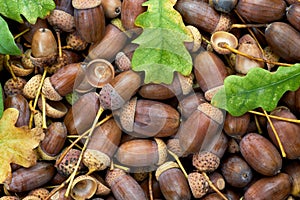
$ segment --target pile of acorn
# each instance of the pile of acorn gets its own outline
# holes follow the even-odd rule
[[[175,200],[203,199],[254,200],[262,199],[283,200],[300,199],[300,120],[300,90],[286,92],[279,102],[278,107],[266,115],[261,108],[237,117],[210,105],[210,101],[227,76],[235,74],[243,76],[252,68],[259,67],[275,72],[279,65],[300,63],[300,0],[178,0],[174,8],[180,13],[193,41],[184,43],[193,58],[193,73],[187,77],[175,72],[172,84],[143,84],[144,72],[131,71],[131,59],[137,45],[131,42],[141,33],[142,29],[134,25],[135,18],[147,9],[141,5],[147,0],[56,0],[56,7],[46,19],[39,19],[36,24],[9,24],[15,33],[24,32],[16,41],[23,52],[21,56],[0,56],[3,69],[0,73],[4,94],[5,109],[11,107],[18,109],[20,114],[16,126],[43,127],[45,136],[36,151],[40,158],[35,166],[27,168],[12,164],[12,181],[0,187],[0,200],[15,199],[46,200],[83,199],[132,200],[158,199]]]

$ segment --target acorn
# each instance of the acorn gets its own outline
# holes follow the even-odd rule
[[[16,80],[15,80],[12,78],[8,79],[4,84],[3,88],[4,92],[7,96],[17,94],[23,94],[23,89],[25,85],[27,82],[26,80],[20,77],[16,77]]]
[[[160,139],[157,138],[156,137],[154,141],[150,139],[136,139],[125,142],[121,144],[117,151],[115,156],[120,163],[127,166],[138,167],[150,166],[163,164],[166,160],[167,156],[167,148],[166,144]]]
[[[286,105],[290,110],[293,113],[297,116],[299,116],[300,112],[300,88],[295,91],[287,91],[283,96],[281,100],[283,101],[284,105]]]
[[[43,162],[37,162],[37,164],[29,168],[22,168],[18,169],[12,173],[12,179],[10,183],[6,184],[5,183],[5,188],[11,192],[23,192],[32,190],[42,186],[52,179],[55,173],[55,169],[53,165],[54,164]]]
[[[210,101],[212,97],[215,92],[223,85],[224,81],[228,74],[227,73],[226,67],[222,60],[215,54],[211,52],[207,51],[202,51],[195,57],[194,64],[194,72],[197,82],[204,93],[205,93],[205,98]]]
[[[20,32],[26,30],[28,27],[29,31],[28,31],[21,36],[27,41],[27,42],[31,44],[32,43],[32,39],[34,34],[38,29],[43,28],[49,28],[47,21],[47,19],[45,19],[37,18],[37,19],[35,23],[36,24],[32,24],[27,21],[24,21],[24,23],[20,23],[17,28],[20,28]]]
[[[221,190],[225,189],[226,182],[223,176],[223,175],[216,171],[212,172],[212,173],[208,175],[209,179],[216,188],[221,191]],[[210,186],[208,193],[213,193],[214,191]]]
[[[152,179],[152,190],[153,198],[156,199],[161,199],[163,198],[163,194],[161,192],[159,184],[157,180],[156,179]],[[149,194],[150,194],[149,191],[149,180],[147,179],[143,181],[140,185],[144,191],[147,196],[148,199],[150,199]]]
[[[193,113],[201,103],[205,103],[206,101],[202,93],[198,92],[194,93],[189,94],[191,95],[186,96],[182,99],[179,102],[178,109],[181,115],[182,116],[186,119]]]
[[[227,152],[233,154],[238,153],[240,152],[240,148],[238,143],[236,139],[232,138],[230,138],[228,142],[228,145]]]
[[[250,133],[246,135],[245,135],[240,142],[240,151],[244,158],[251,167],[256,171],[263,175],[267,176],[271,176],[275,175],[280,172],[282,165],[282,159],[278,151],[272,143],[264,137],[256,133]]]
[[[279,173],[278,175],[270,177],[262,178],[257,181],[249,187],[246,191],[244,195],[244,199],[246,200],[259,199],[268,199],[279,200],[283,200],[288,196],[291,191],[291,181],[289,175],[288,175],[284,173]]]
[[[5,98],[4,104],[4,108],[15,108],[19,111],[19,115],[17,121],[15,125],[18,127],[24,126],[28,126],[29,124],[30,115],[30,111],[28,102],[23,95],[19,94],[14,94],[16,95],[10,95]]]
[[[222,111],[215,107],[214,107],[208,103],[201,103],[197,108],[189,117],[186,121],[182,122],[177,133],[182,151],[187,154],[199,152],[200,149],[208,149],[213,146],[218,139],[221,132],[221,126],[223,122],[224,118]]]
[[[235,8],[236,4],[237,4],[238,0],[213,0],[213,5],[216,10],[221,12],[230,13],[233,8]]]
[[[215,155],[219,158],[221,159],[226,151],[226,150],[228,146],[228,139],[226,135],[223,131],[222,131],[219,136],[217,140],[214,144],[209,150],[209,152]]]
[[[177,132],[180,124],[180,116],[178,112],[172,107],[166,104],[156,101],[140,99],[140,100],[133,98],[120,109],[117,113],[119,117],[121,126],[128,134],[141,137],[165,137],[173,135]]]
[[[56,159],[56,157],[61,151],[64,146],[67,136],[67,130],[65,126],[62,122],[54,122],[49,125],[49,126],[46,131],[45,137],[40,144],[38,148],[38,152],[42,159],[45,160],[52,160]]]
[[[220,162],[220,158],[218,158],[215,154],[205,151],[201,151],[201,152],[193,154],[193,157],[192,162],[193,166],[201,172],[212,172],[216,170],[219,166]]]
[[[74,15],[75,25],[76,29],[84,40],[89,43],[93,43],[99,41],[103,38],[105,30],[105,17],[103,8],[100,0],[96,1],[83,0],[72,0],[72,4],[74,8]]]
[[[270,24],[269,24],[265,30],[265,37],[267,41],[268,44],[277,55],[284,59],[288,62],[292,62],[293,63],[298,61],[299,63],[300,59],[300,54],[297,52],[300,52],[300,33],[294,28],[290,25],[286,23],[282,22],[274,22]]]
[[[66,115],[65,114],[64,122],[67,128],[69,134],[73,135],[80,134],[81,134],[88,129],[92,125],[93,121],[94,120],[99,109],[100,104],[99,100],[99,96],[98,94],[94,92],[90,92],[85,94],[78,99],[68,111]]]
[[[230,155],[230,156],[223,160],[221,166],[221,172],[225,179],[228,184],[234,187],[242,188],[246,186],[251,182],[253,175],[252,169],[251,168],[244,159],[237,155]]]
[[[48,66],[52,64],[56,61],[58,51],[57,48],[57,43],[52,31],[46,28],[39,28],[34,34],[32,39],[31,48],[31,54],[30,58],[34,66],[41,67],[39,68],[43,67]]]
[[[300,145],[300,128],[299,124],[280,120],[272,119],[271,120],[281,142],[284,150],[288,159],[296,159],[300,157],[300,149],[298,148]],[[269,114],[281,117],[291,119],[295,119],[296,121],[297,117],[286,107],[278,107]],[[273,143],[278,147],[279,147],[276,137],[270,125],[270,123],[268,123],[267,127],[268,133]]]
[[[195,198],[200,198],[202,197],[208,192],[209,188],[209,184],[206,179],[201,173],[197,172],[193,172],[188,175],[188,182],[191,189],[192,193]]]
[[[233,116],[229,113],[227,113],[225,119],[224,124],[224,128],[223,126],[224,131],[228,136],[233,137],[238,139],[242,139],[241,138],[246,132],[250,122],[250,115],[251,114],[247,113],[241,116],[235,117],[237,116]]]
[[[105,180],[108,184],[109,185],[114,196],[116,200],[131,200],[136,199],[141,200],[145,200],[147,199],[146,195],[140,185],[129,175],[125,173],[125,171],[115,168],[117,169],[109,170],[107,173]]]
[[[231,20],[229,16],[225,14],[220,14],[212,7],[209,4],[202,1],[184,0],[180,0],[176,2],[175,8],[181,15],[185,23],[190,24],[200,29],[209,33],[212,33],[218,31],[226,31],[230,29],[231,25]]]
[[[110,18],[114,18],[118,16],[119,14],[120,16],[121,10],[121,1],[119,0],[102,0],[101,3],[101,4],[103,7],[105,15],[105,17]]]
[[[166,162],[157,168],[155,175],[159,183],[160,189],[162,193],[166,200],[172,200],[176,199],[187,200],[191,199],[191,196],[188,183],[187,180],[177,164],[175,162],[169,161],[170,162]]]
[[[264,23],[268,23],[279,20],[284,16],[286,8],[286,4],[284,0],[240,0],[237,5],[236,8],[238,13],[249,22]]]
[[[239,44],[238,51],[242,52],[248,55],[258,58],[263,58],[263,55],[256,41],[248,34],[246,34],[239,39]],[[236,55],[235,69],[238,73],[247,74],[249,70],[255,67],[259,67],[262,68],[264,67],[264,63],[262,62],[255,61],[240,55]]]
[[[142,83],[142,79],[141,75],[133,71],[129,70],[130,71],[125,71],[117,75],[111,82],[104,85],[101,90],[99,94],[100,94],[100,102],[101,106],[105,109],[109,109],[114,110],[121,108],[136,92]]]
[[[292,187],[291,194],[295,197],[300,197],[300,165],[299,161],[291,161],[286,164],[288,165],[285,165],[283,171],[288,174],[291,178],[292,183]]]
[[[300,31],[300,3],[298,2],[299,3],[295,3],[289,6],[286,11],[287,20],[291,23],[293,27],[299,31]]]
[[[106,26],[104,35],[102,40],[98,41],[90,46],[89,50],[88,59],[88,60],[92,60],[98,58],[105,59],[109,61],[110,62],[114,61],[116,54],[121,51],[126,44],[128,39],[128,37],[124,31],[124,29],[122,26],[120,19],[117,18],[113,20],[112,19],[111,23]]]
[[[56,2],[56,8],[50,12],[50,14],[47,18],[47,20],[52,27],[56,30],[60,30],[66,32],[73,32],[75,29],[74,13],[74,9],[72,5],[72,0],[61,0]]]
[[[124,0],[122,1],[121,20],[123,25],[126,30],[130,30],[138,28],[136,27],[134,22],[137,16],[146,11],[147,7],[141,5],[147,0]]]
[[[121,139],[121,135],[122,133],[116,122],[112,119],[110,119],[100,126],[95,129],[91,138],[87,146],[87,148],[83,155],[83,164],[88,167],[90,171],[101,170],[103,170],[110,165],[111,159],[115,153],[119,145]]]

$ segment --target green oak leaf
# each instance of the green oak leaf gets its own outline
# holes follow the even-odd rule
[[[0,83],[0,117],[1,119],[4,109],[3,98],[2,87]]]
[[[43,18],[49,14],[51,10],[55,9],[55,4],[53,0],[0,0],[0,13],[8,18],[15,20],[21,23],[23,22],[21,15],[23,15],[31,24],[35,23],[38,17]]]
[[[246,76],[242,77],[235,75],[228,76],[224,81],[224,87],[216,93],[211,102],[215,106],[227,110],[231,115],[236,116],[240,116],[247,112],[256,108],[261,107],[267,111],[271,111],[275,109],[279,100],[285,92],[289,90],[293,91],[297,90],[300,86],[300,64],[296,64],[290,67],[279,67],[276,72],[270,72],[266,70],[259,68],[254,68],[250,70]]]
[[[3,54],[17,55],[21,54],[21,53],[20,49],[16,46],[13,35],[11,33],[5,20],[0,16],[0,36],[1,40],[0,45],[0,53]]]
[[[169,84],[173,81],[174,72],[177,71],[186,76],[190,74],[192,69],[192,60],[190,55],[184,45],[184,41],[190,41],[191,39],[188,34],[188,31],[183,22],[181,16],[173,7],[177,1],[171,0],[150,0],[142,4],[148,7],[147,11],[139,15],[136,19],[135,24],[143,28],[143,33],[132,42],[140,45],[134,52],[132,60],[132,69],[136,71],[145,71],[145,83],[164,83]]]

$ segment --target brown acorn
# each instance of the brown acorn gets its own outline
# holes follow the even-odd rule
[[[84,40],[89,43],[91,43],[99,41],[103,38],[105,30],[105,17],[103,8],[101,4],[101,1],[91,1],[85,0],[81,1],[77,0],[72,0],[72,4],[74,8],[74,13],[75,25],[76,29]]]
[[[117,159],[120,163],[128,166],[139,167],[147,166],[160,165],[166,161],[167,155],[167,147],[163,141],[161,139],[155,138],[155,141],[154,141],[150,139],[137,139],[131,140],[121,144],[117,151],[116,155],[115,155]]]
[[[119,145],[121,139],[121,135],[122,133],[116,122],[112,119],[111,119],[106,122],[100,126],[95,129],[89,143],[88,142],[87,148],[83,155],[83,161],[84,165],[88,167],[90,171],[99,170],[103,170],[110,165],[111,159],[116,151]]]
[[[11,192],[23,192],[32,190],[42,186],[52,179],[51,178],[55,175],[55,169],[53,165],[54,164],[43,162],[37,162],[37,164],[32,167],[28,168],[21,168],[17,170],[12,173],[12,179],[10,183],[5,185],[6,189],[10,191]]]
[[[294,28],[296,28],[299,32],[300,30],[300,4],[298,0],[298,3],[295,3],[289,6],[286,11],[287,20],[292,24]]]
[[[101,3],[101,4],[103,7],[105,15],[108,18],[114,18],[118,16],[119,14],[120,16],[121,10],[121,1],[119,0],[102,0]]]
[[[286,4],[284,0],[240,0],[237,5],[236,8],[238,13],[248,21],[250,22],[263,23],[269,23],[274,21],[279,20],[284,16],[286,8]]]
[[[214,144],[209,150],[209,152],[213,153],[214,154],[219,158],[221,159],[226,151],[226,150],[228,146],[228,139],[226,135],[223,131],[222,131],[217,140]]]
[[[286,164],[288,165],[285,165],[283,171],[288,174],[291,178],[292,184],[292,189],[291,194],[295,197],[300,197],[300,165],[299,161],[291,161]]]
[[[244,158],[251,167],[256,171],[266,176],[272,176],[278,173],[279,173],[280,170],[282,166],[282,159],[278,151],[272,143],[264,137],[258,134],[254,133],[248,133],[250,134],[245,135],[240,142],[240,151]]]
[[[136,135],[140,137],[166,137],[175,134],[178,129],[180,122],[180,118],[179,114],[175,109],[168,105],[157,101],[147,100],[132,98],[132,100],[125,104],[117,114],[118,114],[122,128],[130,135]]]
[[[181,100],[179,102],[178,109],[182,117],[183,116],[184,118],[188,118],[197,108],[201,103],[205,103],[206,101],[202,93],[198,92],[194,93],[192,93],[189,95],[185,97]]]
[[[225,14],[220,14],[212,7],[209,4],[202,1],[184,0],[178,0],[175,6],[175,9],[178,10],[182,17],[185,23],[190,24],[198,28],[207,32],[211,33],[222,30],[225,31],[229,30],[231,26],[231,20],[229,16]]]
[[[234,187],[242,188],[249,184],[252,179],[253,175],[251,168],[246,162],[244,159],[237,155],[231,155],[221,162],[221,171],[225,179],[228,184]]]
[[[124,0],[122,1],[121,20],[123,25],[126,30],[131,30],[137,28],[134,23],[137,16],[146,11],[147,8],[141,5],[147,0]]]
[[[288,196],[291,191],[291,182],[290,178],[287,174],[283,173],[279,173],[278,175],[270,177],[262,178],[257,181],[249,187],[246,191],[244,195],[244,200],[260,199],[284,200],[287,196]]]
[[[76,134],[81,134],[88,129],[92,125],[93,121],[95,118],[98,111],[100,105],[99,102],[99,96],[98,94],[94,92],[90,92],[80,97],[73,105],[68,111],[64,119],[64,122],[67,128],[69,134],[73,135]]]
[[[4,108],[16,108],[19,112],[18,120],[17,121],[15,125],[18,127],[24,126],[28,126],[29,124],[30,115],[30,111],[28,102],[23,95],[19,94],[14,94],[16,95],[10,95],[5,99],[4,104]]]
[[[223,123],[224,117],[222,111],[218,109],[207,103],[201,103],[198,107],[189,117],[186,121],[182,122],[177,133],[182,151],[187,154],[199,152],[200,149],[208,149],[215,144],[218,139],[221,132],[221,124]]]
[[[27,82],[26,80],[20,77],[16,77],[16,80],[15,80],[12,78],[8,79],[5,83],[3,87],[4,92],[7,96],[17,94],[23,94],[23,89],[25,85]]]
[[[239,117],[233,116],[229,113],[227,113],[225,118],[224,125],[223,130],[224,128],[225,133],[229,136],[240,139],[246,132],[249,124],[250,122],[250,115],[251,114],[247,113]]]
[[[175,162],[169,161],[160,166],[159,167],[156,171],[155,176],[159,183],[161,191],[166,200],[172,200],[176,199],[187,200],[191,199],[191,196],[188,183],[187,180],[177,164]]]
[[[209,179],[216,188],[221,191],[222,190],[224,190],[226,185],[226,182],[223,176],[223,175],[216,171],[213,172],[208,175]],[[208,193],[213,193],[214,191],[210,186]]]
[[[123,170],[119,169],[113,169],[115,170],[110,170],[108,171],[105,179],[108,184],[109,185],[114,196],[116,200],[131,200],[135,199],[142,200],[146,200],[147,198],[143,190],[139,184],[129,175],[124,172]]]
[[[288,159],[296,159],[300,157],[300,149],[298,148],[300,145],[300,125],[296,123],[288,122],[285,121],[272,119],[273,120],[271,120],[278,135],[279,139],[281,142],[284,150]],[[291,113],[287,107],[278,107],[269,114],[290,119],[297,119],[297,117],[292,113]],[[280,147],[279,146],[274,133],[269,123],[268,123],[267,127],[268,133],[273,143],[278,147]]]
[[[300,52],[300,33],[294,28],[290,25],[286,23],[282,22],[274,22],[270,24],[269,24],[265,30],[265,37],[267,41],[268,44],[277,55],[289,62],[295,62],[300,61],[300,54],[297,52]]]

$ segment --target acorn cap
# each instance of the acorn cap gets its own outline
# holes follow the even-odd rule
[[[100,5],[101,4],[101,0],[72,0],[72,4],[74,8],[79,9],[87,9],[96,7]]]
[[[99,94],[100,94],[100,102],[101,106],[105,109],[109,109],[114,110],[120,108],[125,102],[123,98],[121,97],[110,83],[106,83],[102,88]]]
[[[178,77],[180,84],[183,96],[184,95],[186,95],[190,93],[193,89],[193,78],[194,78],[192,74],[191,74],[188,76],[184,76],[180,74],[178,74]]]
[[[20,200],[20,198],[16,196],[4,196],[0,198],[0,200]]]
[[[122,126],[126,131],[131,132],[133,131],[135,115],[136,106],[137,102],[137,98],[135,97],[122,106],[122,107],[119,113],[120,122]]]
[[[166,162],[157,168],[155,174],[156,179],[159,180],[159,176],[165,171],[172,168],[179,168],[179,167],[177,163],[172,161],[167,161],[169,162]]]
[[[131,61],[128,57],[124,52],[120,52],[118,53],[117,54],[115,59],[115,63],[117,67],[120,71],[126,71],[131,69]]]
[[[223,114],[221,110],[215,107],[208,103],[204,103],[200,104],[197,108],[197,109],[205,114],[211,118],[211,119],[220,124],[222,124],[224,120],[224,118]]]
[[[40,200],[42,199],[36,196],[30,195],[29,195],[25,197],[21,200]]]
[[[48,21],[50,25],[56,29],[57,28],[65,32],[73,32],[75,29],[75,22],[74,17],[70,14],[62,10],[57,9],[53,9],[50,14],[47,18]]]
[[[22,55],[21,61],[24,68],[28,69],[33,68],[34,68],[34,66],[30,59],[31,51],[31,49],[27,49]]]
[[[49,161],[56,160],[57,158],[57,156],[52,156],[48,154],[42,149],[40,145],[39,145],[37,149],[37,152],[39,156],[42,160],[45,160]]]
[[[46,198],[49,194],[50,192],[45,188],[36,188],[38,189],[31,190],[28,195],[35,196],[36,196],[42,199],[46,199]]]
[[[115,180],[124,175],[126,175],[126,172],[125,171],[121,169],[116,168],[112,170],[108,170],[105,180],[108,184],[111,187],[113,184]]]
[[[61,161],[60,163],[55,162],[55,167],[56,167],[59,173],[65,176],[68,176],[74,171],[75,167],[76,166],[81,153],[81,151],[77,149],[71,149],[71,150],[67,152],[67,153]],[[80,165],[80,169],[82,166],[83,165]]]
[[[229,49],[221,47],[221,46],[219,45],[223,43],[228,45],[232,48],[237,48],[238,44],[238,40],[235,35],[232,34],[228,32],[224,31],[216,31],[211,35],[211,39],[210,40],[213,48],[217,53],[222,54],[231,54],[231,52]]]
[[[226,31],[230,30],[232,23],[229,15],[221,13],[219,21],[213,32],[220,31]]]
[[[218,91],[224,87],[224,85],[221,85],[210,89],[206,91],[204,95],[206,100],[209,101],[211,101],[213,97]]]
[[[133,177],[136,181],[141,182],[147,178],[149,173],[149,169],[150,171],[149,167],[145,166],[146,167],[140,167],[134,168]]]
[[[50,80],[50,77],[46,77],[48,78],[45,78],[42,88],[42,92],[45,96],[48,99],[54,101],[58,101],[62,100],[63,97],[56,91],[52,84]]]
[[[34,114],[34,123],[35,127],[39,127],[42,128],[43,124],[42,125],[43,119],[42,114],[38,109]]]
[[[157,161],[156,165],[160,165],[164,163],[165,163],[165,162],[167,159],[168,154],[167,147],[163,140],[158,138],[154,138],[155,142],[157,143],[158,155],[158,163]]]
[[[189,31],[191,35],[191,38],[193,38],[193,49],[190,51],[194,52],[198,51],[201,46],[202,40],[202,36],[197,28],[191,25],[189,25],[185,27],[189,30]]]
[[[97,150],[91,149],[86,149],[86,150],[83,155],[83,159],[82,161],[84,165],[88,167],[90,171],[98,171],[106,169],[110,164],[111,160],[109,156],[106,154]]]
[[[200,198],[204,196],[208,191],[209,187],[209,185],[204,176],[204,175],[201,174],[197,172],[193,172],[188,175],[188,182],[191,189],[192,193],[195,198]]]
[[[194,167],[196,167],[199,171],[204,172],[210,172],[215,171],[218,167],[220,163],[220,158],[218,157],[214,154],[210,152],[204,151],[202,152],[200,152],[193,155],[192,163]]]
[[[76,32],[73,32],[67,35],[66,39],[67,45],[68,46],[70,46],[73,50],[80,51],[85,50],[88,45],[88,43],[82,38],[78,32],[79,31],[74,31]]]
[[[174,153],[179,157],[184,157],[187,155],[183,155],[184,152],[182,150],[180,146],[179,139],[175,138],[170,138],[172,139],[168,139],[166,144],[169,151],[170,151]]]
[[[12,60],[11,65],[12,70],[17,77],[22,77],[27,76],[33,72],[34,68],[25,68],[19,63],[14,63]]]
[[[27,83],[25,79],[18,77],[17,76],[15,81],[13,78],[8,79],[5,83],[3,87],[4,88],[4,92],[7,96],[17,94],[23,94],[23,89],[26,83]]]
[[[62,102],[58,101],[53,101],[47,100],[45,106],[46,114],[48,117],[55,118],[60,118],[64,116],[67,112],[68,110],[67,108]],[[38,101],[38,106],[40,110],[43,110],[42,100],[40,97]]]
[[[42,67],[50,66],[56,62],[57,58],[57,54],[50,55],[43,57],[33,57],[31,52],[30,59],[32,63],[35,67],[44,68]]]
[[[81,175],[77,177],[76,177],[73,182],[71,188],[71,193],[70,193],[72,198],[80,200],[87,199],[89,199],[94,196],[97,190],[98,185],[97,181],[94,177],[87,175]]]
[[[25,97],[30,99],[34,99],[37,93],[37,91],[39,87],[40,83],[42,79],[42,75],[38,74],[34,76],[25,84],[25,85],[23,89],[23,93]]]

